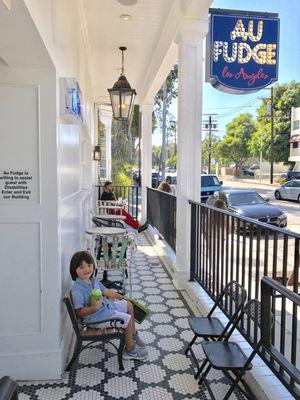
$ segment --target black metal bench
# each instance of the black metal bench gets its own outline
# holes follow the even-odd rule
[[[0,400],[18,400],[18,387],[17,383],[7,376],[5,376],[0,379]]]
[[[109,342],[117,351],[119,366],[119,370],[124,370],[122,358],[125,341],[125,337],[123,329],[119,328],[116,324],[123,324],[124,320],[117,318],[112,318],[93,322],[88,324],[84,324],[81,319],[76,316],[73,306],[71,294],[69,293],[63,300],[66,306],[76,337],[76,341],[73,355],[66,368],[68,372],[77,364],[79,356],[82,350],[97,342]],[[91,326],[107,322],[110,322],[110,328],[99,329]],[[111,341],[115,339],[119,340],[119,347],[115,346]]]

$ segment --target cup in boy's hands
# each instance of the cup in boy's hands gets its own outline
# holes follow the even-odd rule
[[[93,289],[90,293],[90,304],[92,300],[96,300],[97,301],[101,299],[102,295],[102,294],[101,290],[97,289]]]

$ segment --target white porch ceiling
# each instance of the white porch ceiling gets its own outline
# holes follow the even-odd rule
[[[122,5],[116,0],[82,0],[85,14],[85,20],[87,31],[87,38],[90,45],[91,59],[95,85],[94,92],[96,100],[101,101],[108,99],[107,88],[111,87],[117,79],[120,73],[121,59],[121,52],[118,50],[119,46],[125,46],[129,49],[125,53],[125,74],[132,87],[136,89],[140,99],[145,95],[143,92],[145,75],[160,37],[161,32],[171,10],[174,5],[174,0],[139,0],[135,5],[129,6]],[[119,18],[123,14],[128,14],[132,16],[132,21],[124,21]]]

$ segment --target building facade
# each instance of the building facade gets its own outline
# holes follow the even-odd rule
[[[291,126],[290,147],[290,154],[289,161],[295,162],[295,169],[296,171],[300,171],[300,107],[292,107],[291,114]]]

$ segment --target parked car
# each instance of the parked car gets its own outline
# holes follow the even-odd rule
[[[177,174],[175,173],[168,173],[170,174],[166,175],[166,179],[165,179],[170,185],[172,184],[176,184],[177,182]]]
[[[277,189],[275,191],[275,198],[278,200],[284,199],[291,200],[297,200],[300,204],[300,180],[294,180],[296,179],[286,182]]]
[[[177,174],[175,173],[169,173],[168,176],[167,174],[165,179],[167,183],[168,182],[172,189],[173,194],[175,194],[176,190],[177,180]]]
[[[243,168],[242,171],[242,175],[245,176],[254,176],[255,174],[255,170],[254,170],[250,168]]]
[[[159,184],[161,181],[161,177],[159,173],[160,172],[152,172],[152,188],[156,188]]]
[[[218,191],[223,190],[223,182],[219,180],[217,176],[213,174],[201,174],[201,202],[205,202],[210,195],[214,194],[214,192]]]
[[[216,197],[223,201],[226,209],[241,216],[247,217],[258,221],[263,222],[280,227],[286,227],[287,223],[287,217],[285,213],[277,207],[270,204],[268,200],[259,195],[256,191],[251,190],[233,189],[227,189],[219,192]],[[213,198],[209,198],[208,204],[213,205]]]
[[[288,181],[296,179],[300,179],[300,171],[288,171],[287,174],[286,181]]]
[[[252,164],[249,169],[253,170],[253,171],[261,169],[260,168],[260,164],[258,163],[254,164]]]

